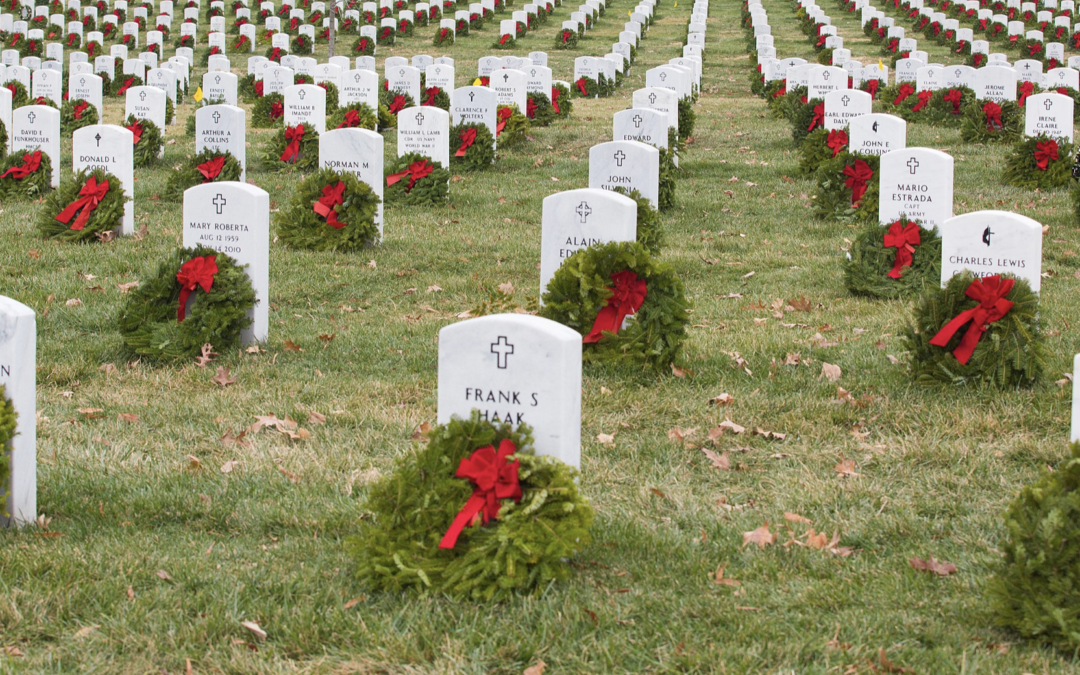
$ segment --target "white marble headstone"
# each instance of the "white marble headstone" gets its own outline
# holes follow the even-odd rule
[[[0,486],[0,493],[5,497],[7,517],[0,514],[0,524],[18,526],[33,523],[37,518],[36,499],[36,318],[34,311],[16,300],[0,295],[0,385],[4,386],[5,396],[11,400],[17,415],[16,434],[10,444],[10,484]]]
[[[1025,105],[1025,126],[1024,133],[1025,137],[1048,136],[1059,140],[1064,139],[1071,143],[1074,137],[1074,102],[1072,98],[1055,92],[1049,92],[1029,96]]]
[[[244,109],[228,104],[203,106],[195,111],[196,128],[195,139],[195,152],[200,153],[207,149],[231,153],[236,158],[242,169],[240,181],[246,181],[246,115]]]
[[[73,133],[73,171],[78,172],[85,169],[103,169],[120,179],[124,194],[130,199],[134,199],[134,184],[133,135],[131,131],[121,126],[102,124],[80,128]],[[120,234],[124,236],[134,234],[134,201],[127,201],[124,206],[124,213]]]
[[[1037,293],[1041,288],[1042,224],[1030,218],[1010,212],[986,210],[965,214],[948,219],[941,224],[942,250],[941,282],[943,287],[952,276],[966,269],[981,277],[1008,273],[1027,280],[1032,290]]]
[[[938,227],[953,215],[953,172],[954,160],[949,154],[933,149],[916,147],[894,150],[881,156],[880,163],[879,204],[879,220],[883,223],[892,223],[902,215],[911,220],[918,220],[927,229]]]
[[[636,241],[637,231],[637,203],[628,197],[608,190],[585,188],[556,193],[543,199],[540,277],[540,296],[544,294],[551,279],[564,261],[580,249],[599,243]]]
[[[13,110],[9,145],[12,154],[25,153],[35,150],[40,150],[50,158],[52,176],[51,185],[54,189],[59,187],[61,170],[60,138],[60,111],[50,106],[30,105]]]
[[[449,137],[450,119],[449,113],[437,108],[425,106],[416,106],[399,111],[397,118],[397,144],[399,157],[409,153],[419,153],[440,164],[444,168],[448,168],[450,163]]]
[[[659,149],[637,141],[612,141],[595,145],[590,149],[589,164],[589,187],[608,190],[620,187],[630,190],[638,190],[655,208],[659,208],[658,200],[659,192]]]
[[[345,128],[327,131],[320,138],[320,168],[330,168],[336,171],[352,173],[358,180],[368,185],[380,199],[376,215],[376,223],[381,237],[383,231],[384,157],[384,141],[381,135],[370,130],[353,128]]]

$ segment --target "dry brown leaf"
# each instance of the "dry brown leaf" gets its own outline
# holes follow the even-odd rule
[[[740,434],[744,432],[745,428],[729,420],[725,420],[718,425],[719,428],[732,431],[735,434]]]
[[[809,528],[806,534],[806,545],[811,548],[820,550],[825,548],[828,544],[829,540],[827,536],[824,532],[818,533],[813,528]]]
[[[604,445],[614,445],[614,434],[607,434],[601,433],[596,436],[598,442]]]
[[[682,368],[672,363],[671,365],[672,375],[677,378],[683,378],[687,377],[690,373],[689,369]]]
[[[884,648],[879,648],[879,664],[871,664],[875,670],[880,670],[882,672],[898,674],[912,674],[916,672],[913,669],[902,667],[893,663],[888,659]]]
[[[299,345],[290,340],[286,340],[283,344],[283,348],[287,351],[303,352],[303,349]]]
[[[239,466],[239,462],[236,460],[229,460],[223,464],[220,468],[220,472],[224,474],[228,474],[230,473]]]
[[[924,560],[917,557],[913,557],[908,560],[911,567],[919,571],[931,572],[940,576],[948,576],[957,572],[958,568],[954,564],[945,562],[937,561],[931,556],[928,560]]]
[[[135,593],[132,586],[129,585],[126,590],[126,594],[129,600],[134,600],[135,598]]]
[[[244,429],[238,435],[234,435],[230,429],[226,431],[219,440],[221,444],[227,447],[234,445],[241,447],[250,447],[250,441],[245,440],[248,430]]]
[[[709,403],[721,407],[728,406],[734,402],[734,397],[727,393],[722,393],[717,396],[709,400]]]
[[[712,466],[717,469],[725,471],[730,471],[730,459],[727,451],[725,450],[721,455],[707,449],[703,448],[701,450],[710,461]]]
[[[811,520],[799,514],[791,512],[784,512],[784,518],[789,522],[804,524],[810,524],[813,522]]]
[[[523,671],[523,675],[543,675],[546,668],[546,664],[543,660],[539,660],[537,663],[527,668]]]
[[[99,408],[79,408],[78,412],[88,419],[94,419],[99,418],[103,416],[104,410]]]
[[[68,299],[64,304],[69,307],[73,307],[82,306],[83,302],[77,298]]]
[[[824,378],[830,382],[834,382],[840,379],[842,375],[842,371],[840,367],[833,364],[823,362],[820,378]]]
[[[125,294],[134,289],[139,288],[140,282],[138,281],[128,283],[124,284],[117,284],[117,288],[118,288],[121,294]]]
[[[101,626],[96,624],[83,627],[74,633],[73,637],[77,639],[81,639],[87,637],[96,631]]]
[[[117,418],[121,421],[134,424],[139,422],[140,420],[138,416],[133,414],[127,413],[119,413]]]
[[[13,657],[23,657],[26,655],[20,650],[14,646],[4,646],[0,652],[6,656]]]
[[[300,477],[297,475],[279,466],[278,471],[292,483],[296,484],[300,482]]]
[[[336,333],[331,334],[319,334],[318,338],[323,345],[323,347],[325,350],[336,337]]]
[[[859,476],[860,474],[856,472],[856,464],[854,460],[850,459],[844,459],[841,456],[841,461],[835,465],[834,470],[841,476]]]
[[[111,363],[107,363],[100,366],[99,370],[103,372],[107,375],[112,375],[117,374],[118,371],[115,365]]]
[[[366,601],[366,596],[359,596],[348,601],[343,605],[343,609],[348,610],[360,603]]]
[[[741,586],[741,582],[737,580],[725,577],[726,562],[718,567],[714,575],[713,580],[715,584],[733,587]]]
[[[762,526],[752,531],[743,533],[743,548],[749,544],[756,544],[762,549],[770,545],[775,544],[777,538],[775,534],[770,531],[767,520]]]
[[[309,425],[315,426],[325,424],[326,420],[326,416],[314,411],[309,414],[308,421]]]
[[[851,395],[849,391],[841,387],[837,387],[837,399],[842,403],[854,403],[854,399]]]
[[[696,434],[697,430],[696,428],[683,429],[683,428],[676,426],[669,430],[667,435],[670,440],[677,442],[684,442]]]
[[[206,365],[215,360],[215,357],[219,355],[214,352],[211,344],[207,343],[201,347],[201,356],[196,358],[196,365],[201,368],[205,368]]]
[[[230,371],[228,367],[218,367],[216,375],[211,380],[212,382],[217,384],[224,388],[231,384],[235,383],[236,380],[230,376]]]
[[[497,285],[497,289],[502,293],[506,295],[510,295],[514,294],[515,290],[514,285],[510,282],[505,282]]]
[[[669,500],[668,496],[660,490],[655,488],[650,488],[650,492],[654,495],[665,500]]]
[[[169,573],[162,569],[160,569],[154,574],[159,578],[163,580],[168,582],[172,582],[173,580]]]
[[[422,440],[426,441],[430,432],[431,427],[430,423],[425,421],[418,426],[411,436],[410,440],[422,441]]]
[[[433,284],[427,288],[427,293],[433,293],[442,292],[444,289],[438,286]]]
[[[186,455],[186,458],[189,460],[188,469],[193,471],[201,469],[201,460],[197,457],[193,455]]]
[[[251,621],[244,621],[240,624],[253,634],[258,641],[264,641],[267,637],[267,633],[262,629],[258,623]]]

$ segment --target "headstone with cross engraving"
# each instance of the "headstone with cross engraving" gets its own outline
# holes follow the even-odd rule
[[[420,71],[416,67],[405,65],[386,68],[386,78],[390,90],[409,95],[415,104],[420,102]]]
[[[497,98],[495,92],[487,87],[470,86],[456,89],[451,96],[451,107],[452,125],[458,125],[468,123],[485,124],[494,139],[496,135],[497,123]]]
[[[827,93],[835,90],[847,88],[847,76],[843,69],[835,66],[815,66],[810,69],[808,77],[807,99],[824,99]]]
[[[448,95],[451,95],[455,88],[455,69],[453,66],[441,64],[433,64],[427,66],[425,72],[425,86],[429,88],[434,87],[438,87]]]
[[[689,73],[675,66],[662,65],[646,71],[646,87],[672,88],[682,99],[692,95],[692,83]],[[846,75],[843,83],[846,87]]]
[[[938,227],[953,215],[953,158],[944,152],[927,148],[906,148],[892,151],[881,156],[879,183],[879,220],[883,223],[892,223],[901,216],[920,221],[923,227],[930,229]]]
[[[195,113],[196,130],[195,137],[195,149],[198,154],[206,149],[227,152],[236,158],[242,169],[240,180],[246,181],[246,117],[243,109],[229,104],[210,105],[197,109]]]
[[[966,87],[974,90],[976,73],[974,68],[964,65],[950,65],[943,69],[944,84],[945,88]]]
[[[364,69],[355,69],[346,72],[343,76],[343,83],[339,93],[339,105],[343,107],[359,102],[368,105],[374,113],[378,110],[379,84],[379,78],[376,72]]]
[[[380,199],[376,215],[376,223],[381,237],[383,230],[384,157],[383,150],[384,144],[383,137],[378,133],[364,129],[344,128],[328,131],[320,137],[319,159],[321,168],[330,168],[336,171],[352,173],[358,180],[368,185]]]
[[[238,79],[236,75],[226,72],[206,72],[202,78],[203,104],[222,103],[235,106],[237,102]]]
[[[630,190],[638,190],[654,207],[658,209],[660,152],[657,148],[640,142],[632,141],[614,141],[595,145],[590,149],[589,168],[589,187],[608,190],[620,187]]]
[[[613,115],[613,140],[636,140],[663,149],[668,148],[668,135],[669,127],[667,115],[661,111],[644,108],[632,108],[627,110],[619,111]]]
[[[824,128],[828,130],[844,129],[857,117],[872,113],[873,98],[869,93],[857,90],[837,89],[827,93],[824,98]]]
[[[1017,73],[1013,68],[1007,66],[989,65],[976,70],[975,83],[975,95],[978,100],[991,100],[996,102],[1007,101],[1016,101]]]
[[[548,284],[564,260],[579,250],[594,244],[618,241],[634,242],[637,235],[637,203],[625,195],[606,190],[586,188],[560,192],[545,198],[543,202],[540,273],[540,295],[545,292]]]
[[[441,328],[438,338],[438,423],[445,424],[453,417],[467,418],[476,409],[482,418],[493,423],[527,424],[532,428],[536,454],[551,456],[574,467],[580,466],[582,336],[576,331],[554,321],[525,314],[497,314],[467,320]]]
[[[493,72],[490,78],[490,87],[496,92],[498,105],[517,106],[520,113],[525,113],[527,98],[527,75],[524,71],[511,69],[501,69]]]
[[[176,73],[171,70],[163,68],[153,68],[147,72],[146,82],[147,86],[155,87],[161,90],[165,93],[175,106],[177,102],[177,82]]]
[[[321,134],[325,129],[325,104],[326,90],[316,85],[303,84],[288,86],[284,91],[284,125],[289,126],[303,125]]]
[[[34,311],[16,300],[0,295],[0,381],[6,398],[10,399],[17,416],[15,435],[6,448],[0,446],[0,452],[8,453],[9,482],[0,485],[0,526],[20,526],[33,523],[37,517],[36,501],[36,319]]]
[[[52,102],[54,106],[59,107],[62,101],[63,94],[62,89],[62,74],[56,71],[41,69],[34,72],[32,78],[31,98],[35,99],[42,97]]]
[[[633,91],[632,103],[635,108],[643,108],[655,110],[665,113],[667,117],[669,127],[674,128],[678,134],[678,96],[673,90],[664,88],[644,88]]]
[[[882,113],[872,113],[854,118],[848,125],[848,132],[849,140],[848,151],[855,154],[881,156],[893,150],[906,148],[906,121],[899,117]]]
[[[552,72],[550,68],[542,65],[526,65],[522,70],[527,74],[526,84],[527,92],[531,94],[544,96],[550,100],[551,96],[552,80]]]
[[[1070,88],[1076,90],[1080,90],[1080,72],[1074,68],[1070,67],[1060,67],[1049,70],[1044,76],[1044,82],[1046,87],[1050,89],[1065,88]]]
[[[103,79],[97,75],[82,73],[84,74],[72,74],[69,78],[69,99],[85,101],[95,108],[99,120],[103,120],[103,106],[102,99]]]
[[[1072,143],[1074,136],[1074,127],[1073,120],[1074,102],[1071,97],[1055,92],[1047,92],[1028,97],[1025,106],[1025,124],[1024,135],[1028,138],[1033,138],[1039,136],[1048,136],[1060,141],[1064,140]]]
[[[80,128],[73,133],[72,151],[73,169],[76,172],[86,169],[102,169],[115,176],[121,181],[121,186],[109,186],[122,190],[129,199],[134,199],[133,133],[124,127],[115,125],[100,124]],[[119,234],[130,235],[134,233],[134,201],[128,201],[124,206],[124,214]]]
[[[1041,287],[1042,225],[1031,218],[1010,212],[987,210],[968,213],[948,219],[940,225],[942,249],[941,282],[943,287],[952,276],[966,269],[981,277],[1008,273],[1027,280],[1033,291],[1039,292]]]
[[[59,187],[61,169],[60,138],[60,111],[53,107],[41,105],[30,105],[13,110],[9,145],[11,154],[18,155],[40,150],[49,157],[52,169],[52,177],[51,184],[53,188]]]
[[[198,185],[185,191],[183,205],[183,246],[188,248],[200,245],[209,247],[229,255],[245,268],[256,294],[256,304],[249,314],[253,319],[253,325],[242,332],[243,344],[266,341],[268,334],[269,280],[269,194],[262,189],[242,182],[222,181]]]
[[[283,94],[285,89],[294,84],[294,71],[290,68],[279,65],[274,65],[265,68],[263,76],[264,88],[264,94],[275,93]]]
[[[147,119],[154,123],[164,135],[165,130],[166,110],[166,94],[162,90],[148,86],[130,87],[126,93],[125,104],[125,118],[132,115],[137,119]]]
[[[115,80],[115,61],[112,56],[106,55],[102,55],[94,58],[94,72],[98,74],[102,74],[107,75],[110,81]]]
[[[419,153],[440,164],[444,168],[448,168],[450,163],[449,142],[450,115],[445,111],[431,106],[416,106],[399,111],[397,122],[397,144],[399,157],[409,153]]]

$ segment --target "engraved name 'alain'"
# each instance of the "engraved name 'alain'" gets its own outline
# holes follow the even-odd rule
[[[492,423],[502,423],[521,424],[524,420],[525,412],[515,412],[508,409],[500,409],[498,405],[515,406],[525,406],[532,409],[539,405],[539,394],[535,392],[524,394],[518,391],[496,390],[488,390],[472,387],[465,387],[465,400],[478,404],[493,404],[492,408],[477,408],[481,418]],[[521,403],[523,398],[526,403]]]

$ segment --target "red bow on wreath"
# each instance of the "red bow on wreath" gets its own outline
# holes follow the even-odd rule
[[[586,86],[586,81],[584,77],[578,79],[575,83],[582,95],[587,97],[589,95]]]
[[[405,107],[406,101],[405,97],[399,94],[395,96],[391,103],[389,107],[389,113],[396,115]]]
[[[104,181],[98,185],[95,177],[91,176],[80,190],[78,199],[71,203],[56,216],[55,220],[64,224],[68,224],[78,211],[82,210],[69,229],[79,231],[84,229],[93,210],[97,207],[107,194],[109,190],[109,181]]]
[[[361,52],[366,51],[368,42],[368,38],[361,38],[358,43],[356,50]]]
[[[986,126],[988,130],[999,130],[1003,128],[1002,119],[1002,108],[997,102],[989,101],[982,107],[985,117]]]
[[[1048,165],[1051,160],[1055,161],[1059,159],[1059,146],[1055,140],[1049,138],[1049,140],[1037,142],[1034,154],[1037,169],[1042,171],[1048,170]]]
[[[1043,45],[1040,43],[1036,42],[1029,45],[1028,50],[1030,57],[1034,57],[1042,51]]]
[[[177,275],[177,280],[181,286],[178,311],[178,322],[182,322],[185,318],[186,312],[186,303],[190,295],[196,288],[201,286],[204,292],[209,293],[212,287],[215,274],[219,271],[216,262],[216,255],[208,255],[194,258],[183,264]]]
[[[950,103],[953,107],[952,114],[959,114],[962,101],[962,92],[958,89],[951,89],[943,95],[943,101]]]
[[[917,112],[926,107],[932,97],[934,92],[929,90],[918,93],[917,102],[913,105],[912,110],[913,112]]]
[[[508,122],[512,116],[513,112],[511,108],[500,108],[497,112],[497,116],[496,137],[500,136]]]
[[[876,95],[880,86],[880,81],[876,79],[868,81],[866,87],[866,91],[871,94],[872,100],[876,100]]]
[[[261,98],[264,94],[264,84],[262,80],[254,82],[254,89],[257,97]]]
[[[999,274],[981,279],[975,278],[964,293],[967,297],[979,302],[978,306],[960,313],[940,330],[930,341],[931,346],[945,347],[962,326],[970,320],[971,324],[953,354],[961,364],[967,364],[988,324],[1003,318],[1011,309],[1015,303],[1004,298],[1011,291],[1015,283],[1014,279],[1002,279]]]
[[[434,106],[436,97],[442,90],[436,86],[432,86],[434,87],[427,88],[425,92],[427,98],[422,105],[430,106]]]
[[[892,270],[886,275],[893,279],[900,279],[903,273],[903,268],[911,266],[913,259],[914,247],[922,242],[918,225],[910,222],[906,227],[902,225],[902,221],[898,220],[891,225],[888,231],[884,236],[884,248],[897,248]]]
[[[339,221],[337,217],[337,212],[334,207],[344,203],[344,194],[345,186],[343,181],[339,181],[335,186],[328,185],[323,188],[322,195],[313,206],[314,212],[326,219],[327,224],[336,229],[341,229],[345,227],[346,223]]]
[[[531,96],[527,98],[526,110],[526,114],[529,119],[534,119],[536,114],[537,108],[537,104]]]
[[[505,34],[503,35],[502,35],[499,41],[499,45],[503,45],[513,37],[511,34]]]
[[[1024,107],[1026,102],[1027,97],[1034,93],[1034,84],[1031,82],[1022,82],[1019,88],[1018,106]]]
[[[142,121],[136,120],[130,125],[125,125],[125,129],[131,131],[133,138],[133,145],[136,145],[140,142],[143,131]]]
[[[472,146],[475,141],[477,133],[476,128],[469,128],[462,131],[459,136],[462,142],[455,154],[456,157],[464,157],[468,149]]]
[[[417,182],[430,174],[434,171],[434,167],[426,158],[413,163],[404,171],[399,173],[390,175],[386,179],[386,184],[388,187],[400,181],[406,176],[411,176],[406,191],[408,194]]]
[[[337,128],[353,128],[360,125],[360,119],[357,110],[348,110],[345,115],[344,120]]]
[[[551,96],[551,100],[554,111],[558,114],[561,114],[558,104],[559,96],[561,91],[556,87],[552,87]]]
[[[120,95],[125,94],[128,89],[134,84],[136,78],[128,78],[120,88],[118,89],[117,94]]]
[[[821,103],[814,105],[812,118],[806,131],[811,132],[819,126],[823,125],[824,121],[824,104]]]
[[[852,191],[852,208],[857,207],[860,201],[866,192],[868,181],[873,178],[873,171],[865,161],[857,158],[852,165],[845,166],[842,173],[848,177],[845,181],[845,186],[849,187]]]
[[[73,116],[75,120],[80,120],[82,116],[89,107],[89,104],[84,101],[78,101],[73,108]]]
[[[283,108],[283,102],[275,100],[271,102],[271,108],[269,113],[269,117],[271,120],[279,118],[283,116],[284,109]]]
[[[846,131],[842,130],[833,130],[828,132],[826,141],[826,145],[832,152],[834,159],[848,144],[849,140]]]
[[[517,460],[509,461],[509,457],[518,450],[512,441],[504,438],[497,451],[490,445],[478,449],[461,462],[455,476],[471,481],[475,486],[472,494],[455,518],[439,544],[439,549],[453,549],[460,533],[479,516],[485,524],[498,517],[502,499],[513,499],[520,502],[522,494],[518,476],[519,464]]]
[[[69,46],[73,45],[78,36],[77,35],[76,33],[71,33],[68,38],[67,43],[68,47]]]
[[[204,177],[203,183],[211,182],[219,176],[223,168],[226,159],[227,158],[223,155],[196,166],[196,170]]]
[[[572,34],[572,32],[568,29],[564,29],[561,34],[561,40],[563,44],[567,43]]]
[[[904,83],[899,87],[898,96],[894,99],[893,104],[895,106],[899,105],[909,96],[915,93],[915,88],[908,83]]]
[[[647,295],[647,289],[645,280],[638,277],[636,273],[630,270],[625,270],[611,275],[614,285],[608,289],[613,291],[605,306],[600,309],[590,332],[583,339],[584,344],[599,342],[605,332],[618,333],[626,317],[635,313],[640,309]]]
[[[303,124],[285,128],[285,138],[288,144],[280,157],[281,162],[295,162],[299,155],[299,145],[305,134],[305,128]]]
[[[955,51],[955,53],[962,53],[966,48],[968,44],[966,40],[961,40],[957,43],[958,47]]]

